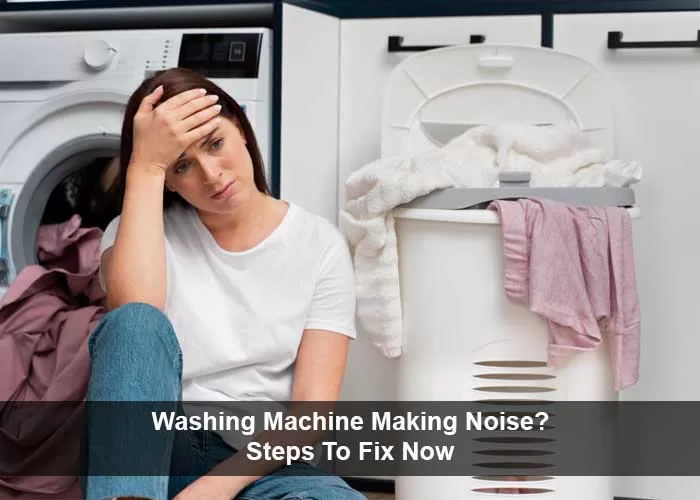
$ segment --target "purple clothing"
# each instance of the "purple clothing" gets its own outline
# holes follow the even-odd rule
[[[550,366],[557,367],[570,355],[597,348],[605,336],[610,343],[616,391],[627,388],[637,383],[639,375],[640,337],[640,312],[634,265],[631,218],[627,210],[620,208],[579,207],[542,199],[524,199],[517,201],[494,201],[488,207],[499,212],[503,238],[505,291],[511,300],[527,307],[547,320],[549,338],[548,359]]]
[[[102,302],[104,294],[98,280],[99,248],[102,231],[98,228],[80,228],[80,218],[75,216],[65,223],[41,227],[38,234],[38,255],[42,265],[28,266],[20,272],[0,301],[0,401],[23,404],[9,410],[5,407],[0,424],[0,471],[0,498],[24,498],[78,497],[78,483],[73,472],[77,471],[79,457],[80,415],[87,388],[89,375],[88,336],[104,314]],[[69,407],[57,412],[57,405],[29,405],[35,402],[78,402]],[[48,470],[57,475],[52,477],[34,475],[41,470]],[[25,413],[29,408],[36,413],[30,420]]]

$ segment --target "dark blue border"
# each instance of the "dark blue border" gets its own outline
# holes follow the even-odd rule
[[[269,185],[272,196],[279,199],[281,195],[281,116],[282,84],[282,56],[283,2],[280,0],[275,0],[273,7],[273,35],[272,68],[271,137],[271,163]]]
[[[200,6],[204,8],[210,5],[218,5],[273,4],[272,0],[207,0],[203,3],[195,0],[96,0],[74,1],[59,1],[6,3],[5,0],[0,0],[0,11],[29,11],[62,10],[104,9],[121,8],[176,7],[185,6]]]
[[[700,10],[700,0],[498,0],[206,0],[202,3],[195,0],[108,0],[58,1],[18,3],[8,3],[0,0],[0,11],[78,10],[86,9],[137,8],[178,6],[201,6],[204,10],[209,5],[232,5],[288,3],[341,18],[421,17],[472,15],[538,15],[564,13],[579,13],[693,11]]]
[[[353,18],[413,17],[507,15],[536,15],[576,13],[694,11],[700,9],[700,0],[531,0],[378,0],[285,0],[289,3],[344,19]]]

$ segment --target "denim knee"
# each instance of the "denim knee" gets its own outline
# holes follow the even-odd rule
[[[89,353],[92,359],[102,348],[112,349],[116,346],[121,349],[129,349],[136,355],[152,356],[155,350],[161,350],[180,367],[182,366],[182,353],[173,326],[165,314],[157,308],[149,304],[136,302],[126,304],[106,313],[98,325],[91,334],[88,340]]]
[[[285,498],[282,500],[367,500],[367,497],[361,493],[351,488],[337,485],[323,485],[325,486],[314,487],[303,493],[295,494]]]
[[[319,500],[367,500],[367,497],[358,491],[349,487],[337,486],[328,486],[324,491],[320,491]]]

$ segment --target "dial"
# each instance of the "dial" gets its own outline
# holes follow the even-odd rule
[[[93,40],[85,47],[83,55],[84,62],[91,68],[99,71],[105,69],[110,64],[116,53],[116,49],[107,42],[103,40]]]

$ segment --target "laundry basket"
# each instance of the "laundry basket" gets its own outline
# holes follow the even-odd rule
[[[616,399],[608,345],[577,355],[563,368],[553,372],[547,365],[547,329],[544,319],[509,301],[504,291],[502,234],[497,213],[485,208],[491,200],[538,197],[575,205],[627,207],[634,220],[639,216],[632,189],[612,187],[545,187],[537,181],[531,189],[525,172],[508,172],[526,164],[503,162],[498,187],[452,188],[433,192],[394,210],[403,318],[402,354],[398,359],[397,397],[404,401],[470,401],[524,399],[563,401],[603,401]],[[560,125],[575,126],[578,146],[584,139],[608,158],[616,158],[615,123],[608,78],[584,58],[548,48],[494,43],[449,46],[414,54],[397,63],[385,85],[381,129],[381,158],[416,158],[423,163],[436,150],[480,126],[510,124],[531,125],[542,131]],[[520,477],[517,483],[482,477],[410,477],[399,474],[396,479],[397,500],[518,498],[568,500],[613,500],[613,477]],[[491,493],[494,488],[514,488],[522,495]],[[469,157],[484,166],[484,156]],[[476,185],[493,186],[491,179]],[[451,153],[443,157],[450,164]]]
[[[608,345],[604,342],[598,349],[576,354],[567,365],[555,371],[547,366],[548,329],[543,318],[509,301],[504,290],[504,269],[502,235],[497,212],[485,209],[454,209],[424,208],[444,205],[451,208],[460,197],[479,195],[481,200],[489,197],[495,190],[447,190],[395,211],[404,330],[403,349],[398,366],[398,399],[404,401],[469,401],[534,399],[540,401],[608,401],[617,399]],[[398,500],[424,500],[435,496],[447,499],[515,498],[512,492],[494,494],[494,488],[516,488],[526,498],[549,498],[559,500],[613,500],[613,477],[554,477],[542,475],[493,480],[487,476],[453,477],[398,477],[396,483]],[[631,191],[624,189],[580,189],[574,188],[545,192],[534,189],[532,195],[556,193],[559,199],[590,204],[596,200],[612,205],[618,197],[621,206],[629,204]],[[637,207],[628,209],[633,219],[640,217]]]

